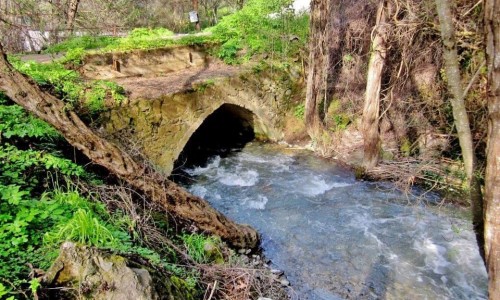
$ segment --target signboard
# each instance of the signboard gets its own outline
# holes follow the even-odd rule
[[[189,18],[191,23],[197,23],[199,21],[197,12],[195,11],[190,11],[189,14]]]

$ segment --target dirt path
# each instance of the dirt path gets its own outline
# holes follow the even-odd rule
[[[111,79],[115,82],[124,87],[128,94],[130,100],[141,98],[154,99],[162,96],[192,89],[194,83],[210,79],[233,76],[241,71],[241,67],[225,65],[221,62],[212,62],[209,66],[198,68],[191,68],[157,77],[137,77],[121,78]]]

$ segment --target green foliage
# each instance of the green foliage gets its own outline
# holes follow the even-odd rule
[[[345,130],[350,123],[351,123],[351,119],[348,115],[344,114],[337,114],[333,116],[334,125],[332,129],[334,131],[338,131]]]
[[[0,183],[0,238],[3,242],[0,245],[0,256],[2,259],[2,264],[0,264],[0,280],[9,278],[15,286],[25,282],[24,278],[27,278],[28,268],[25,264],[29,262],[40,267],[47,267],[49,262],[45,259],[47,257],[38,252],[42,245],[42,236],[44,231],[53,226],[60,220],[65,220],[67,216],[67,211],[59,205],[50,201],[40,201],[32,198],[29,192],[22,190],[19,186],[11,185],[6,186]]]
[[[14,297],[12,296],[7,298],[3,298],[11,292],[7,287],[0,282],[0,299],[13,300],[14,300]]]
[[[80,177],[85,175],[85,171],[82,167],[75,164],[71,161],[40,150],[21,150],[9,144],[0,145],[0,160],[3,166],[0,172],[0,182],[6,185],[18,185],[30,191],[36,186],[41,183],[46,185],[48,183],[42,181],[42,179],[46,180],[48,172],[59,173],[68,176],[73,176]]]
[[[114,42],[101,49],[104,51],[121,51],[135,49],[148,49],[162,47],[167,45],[172,44],[172,40],[168,38],[173,35],[173,32],[167,29],[163,28],[157,28],[153,29],[147,28],[135,28],[125,37],[116,39]]]
[[[60,134],[51,126],[45,122],[29,114],[21,107],[17,105],[4,105],[8,102],[6,99],[2,102],[0,102],[0,135],[5,138],[9,139],[14,137],[23,138],[36,138],[40,140],[49,141],[61,138]]]
[[[84,99],[85,107],[92,113],[98,113],[106,108],[106,99],[112,99],[112,103],[119,105],[121,103],[126,99],[125,90],[120,86],[113,82],[100,80],[96,80],[91,83],[88,92],[84,94]]]
[[[44,239],[46,243],[57,245],[64,241],[72,241],[92,246],[111,247],[115,244],[115,239],[111,230],[107,228],[106,224],[90,211],[82,209],[78,209],[74,214],[73,217],[63,224],[59,224],[56,230],[45,234]]]
[[[217,53],[218,57],[229,63],[233,63],[238,62],[237,57],[238,51],[245,49],[245,59],[257,53],[275,52],[284,56],[291,55],[301,47],[305,46],[308,32],[308,19],[307,15],[296,16],[293,12],[288,12],[282,9],[291,3],[287,0],[249,0],[244,7],[244,8],[233,14],[224,18],[212,30],[215,39],[222,45]],[[293,41],[296,37],[299,41]]]
[[[135,28],[129,33],[128,38],[137,40],[138,39],[152,39],[159,38],[168,37],[173,35],[173,32],[165,28]]]
[[[220,244],[220,238],[215,236],[205,236],[200,234],[196,234],[185,234],[181,236],[183,242],[189,256],[195,261],[199,263],[208,263],[214,259],[213,255],[207,251],[207,248],[214,248],[215,251],[218,251],[217,245]]]
[[[35,295],[38,289],[41,285],[40,281],[38,279],[34,278],[30,281],[30,286],[31,292],[34,296]]]
[[[0,282],[0,298],[4,299],[11,295],[22,294],[29,297],[34,295],[40,287],[40,282],[36,279],[29,280],[30,264],[37,268],[47,269],[58,254],[59,245],[66,240],[93,246],[110,248],[115,251],[136,253],[178,276],[187,280],[182,287],[193,289],[197,286],[199,275],[176,264],[176,253],[166,246],[158,252],[150,249],[132,245],[138,235],[135,231],[135,222],[120,211],[109,212],[106,206],[93,194],[83,195],[71,182],[75,180],[88,180],[93,178],[82,167],[63,157],[55,150],[57,145],[49,145],[62,137],[48,124],[28,114],[0,93],[0,135],[0,206]],[[103,81],[95,83],[102,85],[103,90],[115,90],[119,96],[120,87]]]
[[[304,119],[305,109],[305,104],[303,103],[301,103],[294,108],[293,112],[294,116],[300,119]]]
[[[55,256],[60,243],[68,240],[88,245],[120,248],[129,247],[131,242],[126,229],[120,228],[106,210],[103,204],[90,201],[80,195],[78,191],[70,188],[66,191],[59,189],[44,194],[37,199],[27,191],[16,185],[6,185],[0,184],[0,239],[7,242],[0,244],[0,255],[6,263],[0,265],[0,280],[8,278],[15,279],[14,285],[22,284],[25,280],[28,270],[25,263],[29,262],[39,267],[46,268]]]
[[[207,89],[215,84],[215,81],[212,79],[208,79],[206,80],[202,81],[204,82],[197,83],[195,89],[200,92],[204,92]]]
[[[54,91],[63,101],[67,102],[70,108],[78,108],[85,112],[95,114],[107,109],[106,100],[110,99],[109,107],[115,104],[119,104],[126,99],[125,90],[114,82],[99,80],[89,81],[84,81],[76,71],[66,69],[63,63],[72,60],[77,60],[83,53],[80,48],[73,51],[69,51],[67,55],[75,55],[75,57],[67,57],[60,61],[45,64],[39,63],[33,61],[25,62],[15,58],[9,58],[14,67],[21,72],[33,78],[39,85],[52,87]]]
[[[0,92],[0,105],[4,105],[10,102],[10,100],[1,90]]]
[[[94,49],[103,48],[115,43],[119,38],[115,37],[101,36],[82,36],[78,37],[73,37],[66,40],[60,43],[51,46],[45,50],[45,53],[54,53],[67,52],[73,49],[78,49],[89,50]]]
[[[56,92],[63,96],[66,101],[71,102],[75,102],[79,97],[82,91],[81,82],[79,74],[72,70],[67,70],[64,65],[58,62],[47,63],[43,64],[32,61],[23,61],[13,58],[9,58],[13,66],[19,71],[33,78],[39,85],[52,86]]]
[[[169,40],[165,39],[172,36],[173,32],[165,28],[135,28],[125,37],[93,36],[86,36],[74,37],[55,45],[49,47],[44,53],[58,53],[65,52],[66,54],[60,62],[64,64],[70,62],[77,64],[80,64],[86,51],[90,50],[111,51],[152,48],[164,46],[173,43]]]
[[[400,148],[400,152],[401,152],[403,156],[408,157],[411,155],[412,151],[412,144],[409,140],[405,138],[402,142]]]
[[[232,64],[237,62],[237,54],[242,48],[241,44],[242,44],[240,40],[231,39],[226,42],[222,45],[217,53],[217,57],[223,60],[227,63]]]
[[[60,222],[50,231],[44,234],[44,242],[55,247],[65,241],[71,241],[87,245],[99,247],[105,247],[119,249],[127,249],[131,244],[131,238],[127,231],[129,228],[127,220],[122,219],[127,218],[118,213],[113,216],[110,215],[103,203],[91,201],[84,197],[76,190],[70,186],[66,192],[57,189],[52,192],[44,194],[43,199],[47,198],[51,199],[61,206],[69,208],[72,213],[71,217],[64,222]]]
[[[83,58],[85,54],[85,49],[83,48],[70,48],[72,49],[68,49],[64,57],[58,61],[62,64],[67,64],[71,63],[75,65],[81,65],[83,61]]]

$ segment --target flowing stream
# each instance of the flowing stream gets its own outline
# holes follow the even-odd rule
[[[273,267],[283,270],[291,284],[291,294],[293,299],[487,299],[487,275],[479,255],[470,223],[461,210],[435,205],[423,205],[410,200],[404,195],[392,189],[390,184],[356,181],[352,172],[330,161],[319,158],[306,151],[287,150],[277,146],[250,143],[242,151],[234,152],[224,158],[217,156],[211,158],[206,166],[184,170],[195,180],[187,188],[193,193],[205,198],[215,207],[238,222],[250,224],[259,231],[262,237],[262,248],[267,258],[271,259]]]

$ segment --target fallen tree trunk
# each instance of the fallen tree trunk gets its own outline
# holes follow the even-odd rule
[[[258,243],[258,235],[255,230],[248,226],[236,224],[214,209],[206,201],[187,192],[176,184],[153,171],[148,170],[139,164],[129,155],[111,143],[95,134],[73,111],[67,109],[64,102],[41,90],[36,84],[14,69],[8,61],[0,43],[0,90],[5,92],[8,97],[38,117],[55,127],[65,138],[72,145],[78,149],[95,163],[104,167],[112,173],[146,195],[152,201],[164,208],[169,214],[192,223],[205,232],[217,235],[235,247],[246,248],[255,248]]]

